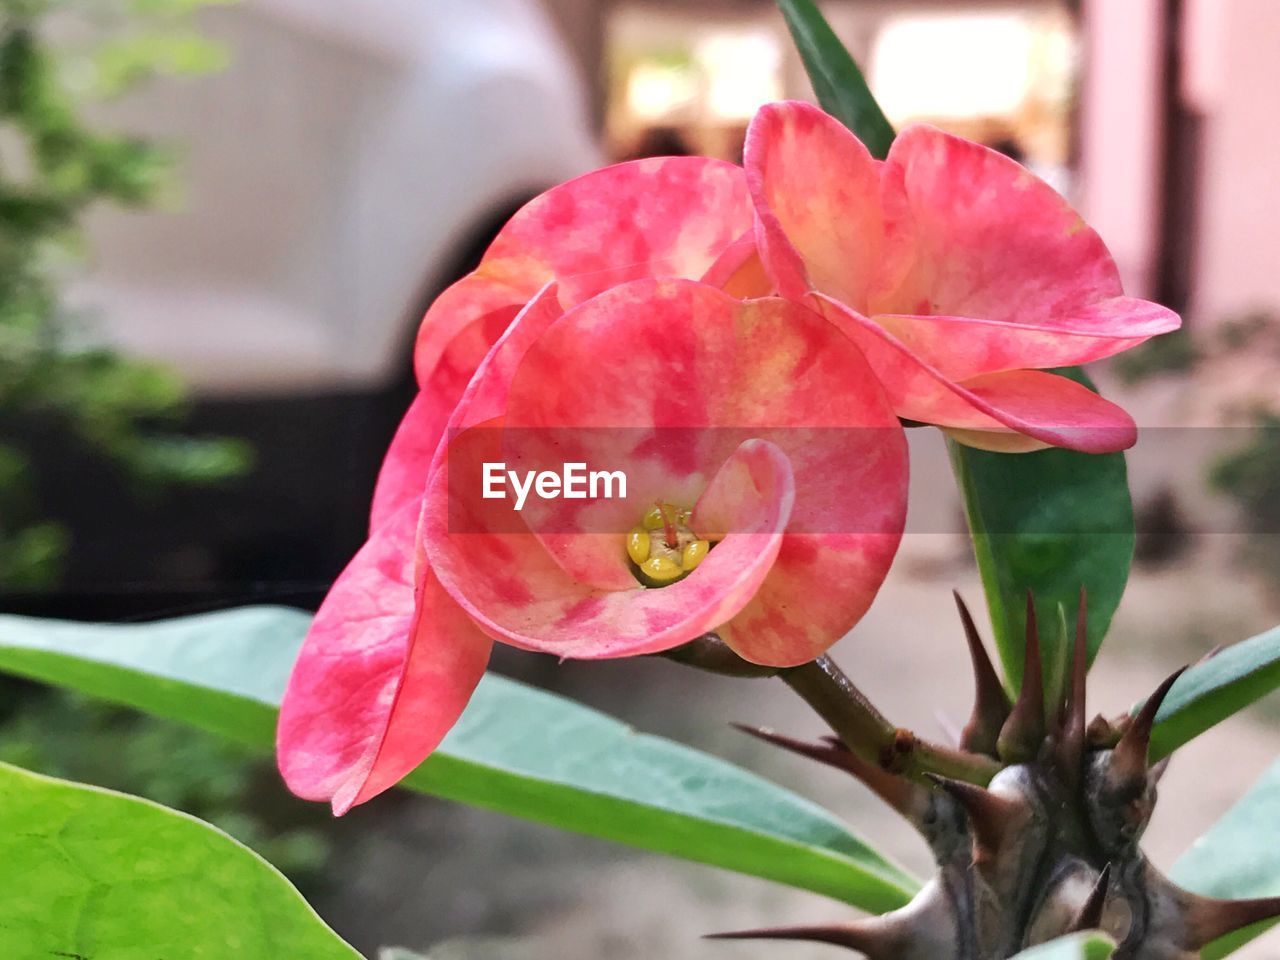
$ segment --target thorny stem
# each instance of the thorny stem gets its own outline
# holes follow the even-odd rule
[[[661,655],[670,660],[722,675],[743,678],[779,677],[817,713],[856,755],[880,768],[923,783],[929,773],[985,786],[1002,766],[993,759],[925,741],[888,721],[827,655],[797,667],[779,669],[753,664],[739,657],[716,634],[709,634]]]
[[[1001,768],[1001,764],[990,758],[927,742],[908,730],[896,727],[879,712],[829,657],[825,655],[809,663],[780,671],[781,678],[821,716],[852,752],[880,768],[916,781],[926,781],[926,773],[982,785],[987,784]]]
[[[1143,855],[1139,843],[1155,805],[1161,764],[1152,765],[1151,741],[1157,713],[1182,671],[1174,674],[1135,713],[1085,726],[1086,614],[1082,595],[1070,675],[1046,712],[1042,699],[1044,675],[1034,623],[1029,617],[1021,714],[1009,705],[963,604],[960,611],[978,675],[978,704],[965,743],[988,743],[987,756],[928,745],[886,720],[828,658],[775,672],[840,735],[812,743],[757,728],[741,728],[766,742],[847,772],[872,790],[918,830],[931,847],[940,872],[907,906],[883,916],[826,926],[778,927],[715,935],[719,938],[817,941],[847,948],[871,960],[997,960],[1062,935],[1099,927],[1117,941],[1116,960],[1198,960],[1207,945],[1248,926],[1280,917],[1280,897],[1237,901],[1201,897],[1173,885]],[[691,661],[710,669],[735,671],[732,652],[708,636]]]

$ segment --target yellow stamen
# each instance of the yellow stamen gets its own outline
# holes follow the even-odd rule
[[[681,562],[681,567],[684,572],[691,572],[699,565],[709,552],[710,546],[709,542],[705,540],[696,540],[684,546]]]
[[[649,558],[639,565],[643,574],[653,581],[661,583],[673,581],[683,575],[685,571],[672,558],[665,556],[655,556]]]
[[[645,512],[639,525],[632,528],[625,537],[627,554],[633,566],[634,573],[642,584],[650,588],[667,586],[682,579],[696,569],[708,553],[712,545],[709,541],[700,539],[691,527],[692,511],[660,500]]]
[[[651,531],[665,527],[666,520],[664,514],[662,504],[656,504],[646,512],[641,521],[644,529]]]
[[[636,527],[631,530],[627,538],[627,551],[630,558],[636,565],[641,565],[648,559],[650,552],[650,534],[642,527]]]

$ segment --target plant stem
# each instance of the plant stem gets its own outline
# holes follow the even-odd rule
[[[930,773],[985,786],[1002,766],[993,759],[921,740],[911,731],[897,727],[885,718],[827,655],[797,667],[777,668],[762,666],[742,659],[715,634],[709,634],[659,655],[669,660],[724,676],[740,678],[764,678],[778,676],[815,710],[853,753],[878,768],[924,783]]]
[[[984,785],[1002,768],[999,763],[987,757],[924,741],[908,730],[894,726],[870,702],[829,657],[825,655],[809,663],[779,671],[780,677],[821,716],[847,747],[861,758],[877,767],[916,781],[923,781],[928,773]]]
[[[781,672],[778,668],[756,664],[742,658],[714,633],[709,633],[681,646],[663,652],[657,655],[678,663],[720,675],[739,678],[766,678],[776,676]]]

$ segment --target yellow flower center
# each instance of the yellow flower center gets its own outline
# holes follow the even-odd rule
[[[690,527],[691,511],[674,505],[658,502],[646,512],[640,523],[627,534],[626,549],[637,577],[645,586],[658,587],[673,583],[686,576],[698,566],[710,550],[711,542],[699,538]]]

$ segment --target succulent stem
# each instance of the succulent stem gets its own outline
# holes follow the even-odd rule
[[[921,781],[930,773],[984,786],[1002,768],[1000,764],[988,757],[924,741],[909,731],[895,726],[886,719],[828,657],[824,656],[810,663],[780,671],[781,678],[821,716],[851,751],[866,762],[910,780]]]
[[[709,633],[680,646],[654,655],[682,664],[723,676],[747,679],[772,677],[778,674],[778,668],[759,665],[743,659],[715,633]]]
[[[749,727],[739,728],[763,740],[853,774],[915,826],[932,848],[939,873],[908,905],[887,915],[837,925],[763,929],[715,936],[724,939],[808,940],[842,946],[874,960],[1002,960],[1067,933],[1100,928],[1119,943],[1113,960],[1195,960],[1206,945],[1241,928],[1280,917],[1280,898],[1231,902],[1198,896],[1173,885],[1144,856],[1138,844],[1154,809],[1163,762],[1152,763],[1151,735],[1157,713],[1182,671],[1168,678],[1137,712],[1111,721],[1099,717],[1086,726],[1087,599],[1082,589],[1073,650],[1054,665],[1048,696],[1034,608],[1029,597],[1024,677],[1016,704],[1010,705],[966,607],[956,598],[976,677],[977,704],[958,751],[925,742],[887,720],[829,658],[775,672],[822,717],[836,734],[812,743]],[[749,676],[734,655],[714,638],[704,638],[672,657],[720,672]],[[998,750],[1000,761],[978,752]]]

